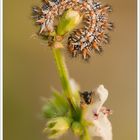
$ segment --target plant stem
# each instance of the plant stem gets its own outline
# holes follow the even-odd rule
[[[80,138],[80,140],[91,140],[91,139],[88,132],[87,128],[85,128],[84,133]]]
[[[52,48],[54,57],[56,62],[56,64],[59,74],[62,86],[63,89],[68,99],[71,99],[72,95],[71,94],[71,88],[69,78],[67,67],[66,67],[64,58],[62,54],[61,55],[61,50],[58,48]]]
[[[58,71],[60,78],[62,86],[62,87],[67,98],[72,108],[71,109],[71,113],[75,116],[79,115],[81,112],[81,108],[80,111],[78,107],[77,109],[77,105],[76,107],[73,101],[73,97],[71,88],[69,76],[67,68],[65,62],[63,55],[61,54],[61,50],[58,48],[52,48],[53,53],[55,60]],[[89,136],[87,128],[85,128],[84,133],[80,138],[80,140],[90,140],[90,136]]]

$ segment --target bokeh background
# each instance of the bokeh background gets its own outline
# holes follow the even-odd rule
[[[16,0],[4,0],[4,140],[46,140],[46,136],[42,132],[43,127],[44,129],[45,121],[40,116],[40,112],[42,104],[41,97],[51,97],[51,86],[61,91],[61,86],[52,55],[52,53],[45,43],[38,39],[34,39],[31,37],[37,30],[31,18],[31,8],[32,6],[40,3],[40,0],[26,0],[22,1]],[[113,127],[113,132],[114,140],[136,140],[136,0],[105,0],[102,2],[111,4],[113,7],[113,11],[109,18],[115,23],[115,28],[113,32],[110,33],[111,39],[111,43],[106,48],[104,52],[101,56],[97,55],[93,56],[88,64],[78,59],[72,59],[65,53],[67,66],[68,66],[70,74],[79,84],[82,90],[90,90],[102,83],[109,91],[109,97],[105,105],[113,110],[114,114],[110,117]],[[72,139],[71,135],[66,135],[61,139]]]

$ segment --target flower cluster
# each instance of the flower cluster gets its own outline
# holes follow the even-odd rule
[[[47,101],[45,107],[44,105],[43,111],[44,117],[48,119],[48,121],[46,126],[47,127],[43,130],[48,133],[49,138],[54,139],[52,138],[57,138],[61,136],[66,133],[70,128],[74,134],[78,136],[82,136],[85,132],[85,128],[87,127],[90,138],[97,136],[101,137],[104,140],[112,140],[112,127],[110,122],[108,118],[108,116],[112,113],[110,109],[108,109],[105,107],[103,107],[104,102],[106,101],[108,96],[108,92],[107,89],[105,89],[103,85],[99,85],[96,89],[92,91],[92,95],[91,97],[91,92],[81,92],[80,91],[79,96],[82,94],[81,98],[77,98],[78,96],[76,89],[78,90],[78,89],[76,85],[72,80],[71,84],[72,83],[71,85],[74,90],[72,90],[73,94],[73,99],[78,103],[79,101],[80,108],[75,111],[70,109],[71,107],[69,103],[62,94],[60,94],[56,91],[52,94],[55,96],[48,101]],[[83,99],[84,101],[85,106],[83,109]],[[92,103],[91,99],[92,100],[94,101]],[[87,140],[89,139],[84,139]]]
[[[71,129],[74,134],[78,136],[79,136],[83,135],[85,127],[86,126],[87,126],[86,122],[87,121],[82,118],[82,110],[80,107],[80,96],[78,90],[79,89],[77,85],[74,81],[75,80],[70,80],[71,88],[71,93],[72,93],[68,99],[67,95],[66,97],[64,92],[60,93],[58,91],[54,91],[53,93],[53,97],[46,101],[46,102],[43,108],[43,115],[47,120],[47,124],[44,130],[44,132],[47,132],[50,139],[58,138],[59,137],[66,133],[69,130],[67,129]]]
[[[96,52],[101,53],[103,49],[102,48],[103,45],[109,43],[108,29],[109,30],[113,29],[113,25],[112,23],[108,21],[108,12],[111,12],[111,7],[108,5],[103,5],[100,3],[93,0],[44,0],[42,6],[43,7],[34,7],[33,10],[33,16],[36,20],[36,23],[39,24],[41,28],[39,32],[39,35],[45,35],[50,42],[52,42],[56,40],[58,41],[62,41],[65,35],[65,34],[70,33],[68,38],[67,41],[67,48],[68,50],[74,57],[78,55],[78,54],[82,54],[82,57],[86,60],[90,57],[91,53],[92,50]],[[75,26],[80,25],[79,28]]]

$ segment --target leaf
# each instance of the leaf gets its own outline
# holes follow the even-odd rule
[[[46,103],[43,107],[42,109],[43,115],[45,118],[52,118],[60,116],[63,116],[67,114],[69,110],[69,105],[66,99],[63,94],[61,94],[56,91],[53,92],[53,97],[47,102]]]

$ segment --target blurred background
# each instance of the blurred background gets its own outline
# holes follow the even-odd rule
[[[40,113],[42,104],[41,97],[51,97],[51,88],[53,87],[61,91],[61,87],[51,50],[46,46],[44,42],[38,39],[33,39],[32,35],[39,29],[34,26],[34,23],[31,18],[31,6],[40,4],[41,0],[26,0],[22,1],[16,0],[4,0],[4,140],[47,140],[46,136],[41,132],[45,125],[45,121],[40,117]],[[106,103],[106,106],[112,109],[114,113],[110,118],[113,126],[113,140],[136,140],[136,0],[105,0],[102,2],[111,4],[113,8],[113,11],[110,15],[110,19],[114,22],[115,26],[114,31],[110,33],[111,39],[110,44],[106,46],[104,52],[101,56],[95,55],[91,58],[88,64],[82,61],[80,58],[76,59],[71,59],[65,51],[66,61],[70,74],[79,84],[82,90],[91,90],[100,84],[103,84],[109,91],[109,97]],[[72,135],[67,135],[60,139],[72,139]]]

